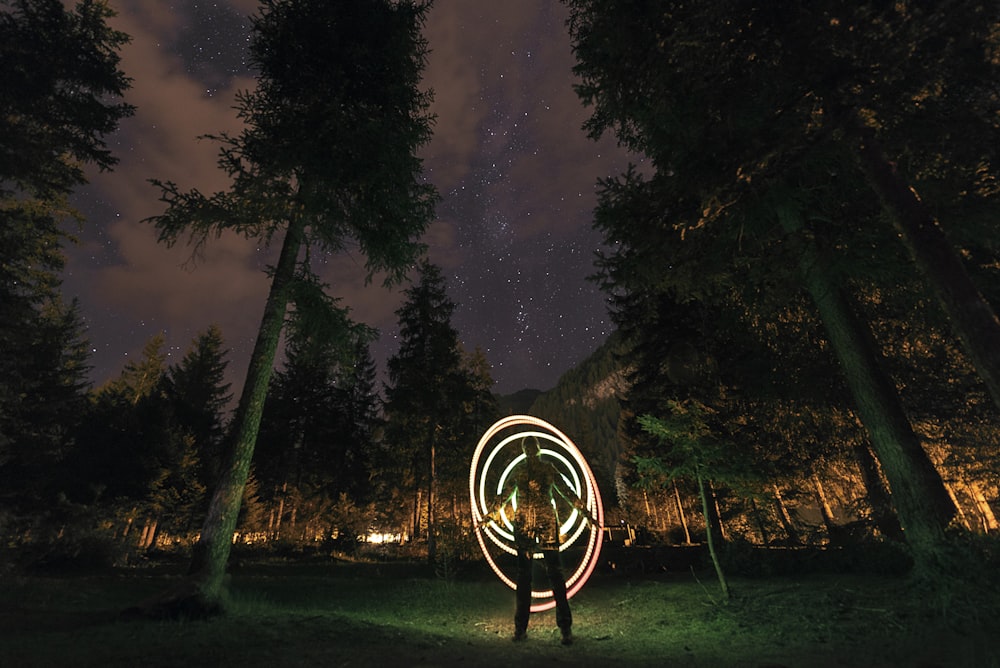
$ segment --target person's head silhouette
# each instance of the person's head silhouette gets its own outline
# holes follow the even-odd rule
[[[524,454],[530,457],[533,456],[540,457],[541,449],[540,443],[537,437],[533,435],[529,435],[522,439],[522,450]]]

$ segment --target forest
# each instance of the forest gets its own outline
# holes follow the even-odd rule
[[[549,391],[495,396],[487,355],[463,346],[444,274],[427,259],[422,236],[434,217],[436,190],[422,175],[419,150],[433,134],[429,92],[420,89],[428,44],[420,31],[431,3],[414,0],[264,0],[252,21],[251,52],[258,86],[237,98],[243,131],[214,137],[230,189],[209,194],[157,180],[162,213],[149,220],[163,245],[204,248],[225,230],[272,245],[278,252],[249,369],[238,397],[226,382],[227,334],[209,321],[181,359],[169,365],[159,335],[111,381],[95,388],[88,380],[88,341],[77,303],[63,296],[61,272],[73,225],[91,225],[68,202],[90,168],[116,168],[107,140],[132,109],[118,51],[130,37],[108,26],[114,10],[103,0],[7,0],[0,13],[0,575],[184,563],[187,579],[156,605],[219,612],[227,567],[234,559],[403,559],[427,563],[442,577],[478,557],[467,500],[469,459],[481,434],[502,415],[539,415],[572,436],[590,462],[608,509],[605,538],[616,549],[606,567],[653,573],[674,568],[662,546],[695,546],[727,592],[726,574],[758,574],[799,553],[841,569],[906,574],[923,584],[988,579],[998,563],[1000,483],[1000,234],[997,227],[1000,130],[1000,5],[988,2],[813,2],[566,0],[580,103],[591,113],[583,132],[613,137],[643,162],[601,181],[593,225],[605,239],[592,275],[606,295],[617,333]],[[373,331],[353,319],[309,263],[319,253],[349,250],[363,259],[368,273],[405,287],[397,350],[381,383],[370,351]]]

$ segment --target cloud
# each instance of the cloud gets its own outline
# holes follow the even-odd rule
[[[473,11],[476,3],[456,3],[438,2],[430,12],[424,36],[429,40],[431,51],[425,71],[424,88],[434,91],[431,111],[436,117],[433,140],[422,152],[433,172],[432,177],[439,188],[446,191],[467,174],[469,163],[477,150],[478,138],[478,126],[487,110],[481,100],[479,77],[474,60],[469,52],[468,32],[464,28],[468,12]]]
[[[228,188],[228,176],[217,168],[218,143],[197,138],[207,133],[238,132],[241,127],[233,108],[236,91],[254,86],[251,78],[233,78],[227,87],[210,93],[165,46],[177,39],[183,25],[182,15],[156,0],[123,4],[112,25],[132,36],[132,41],[122,51],[121,68],[133,81],[126,99],[137,108],[134,117],[125,120],[110,144],[121,161],[113,173],[92,175],[90,191],[101,204],[87,225],[100,233],[80,249],[93,255],[106,243],[114,246],[117,256],[97,267],[81,265],[79,250],[75,253],[73,290],[80,291],[83,302],[97,304],[114,319],[115,332],[104,322],[96,329],[107,337],[120,339],[117,347],[134,353],[156,330],[168,332],[168,346],[184,350],[193,336],[218,323],[227,339],[236,342],[231,375],[239,376],[258,326],[269,282],[262,266],[267,252],[255,241],[227,234],[209,244],[201,261],[191,263],[191,249],[182,244],[172,249],[157,242],[155,226],[143,220],[163,212],[165,207],[149,178],[178,182],[182,189],[196,188],[206,193]]]
[[[489,3],[469,0],[435,0],[424,31],[431,49],[423,86],[435,90],[432,110],[437,116],[433,139],[422,151],[428,176],[444,197],[437,219],[424,235],[431,261],[442,267],[454,293],[467,296],[456,315],[466,324],[462,339],[492,347],[507,390],[519,385],[550,386],[554,371],[525,351],[539,330],[526,331],[521,321],[543,321],[545,315],[526,311],[553,298],[572,318],[558,324],[560,335],[595,317],[577,304],[571,285],[589,270],[573,269],[581,276],[563,278],[567,291],[555,295],[550,279],[539,280],[555,247],[572,247],[595,234],[589,229],[595,179],[625,161],[610,139],[595,145],[579,129],[587,115],[572,89],[572,55],[564,24],[567,9],[562,4],[522,0]],[[99,363],[108,366],[111,346],[134,352],[156,331],[168,331],[168,346],[184,349],[193,337],[215,322],[232,349],[229,379],[237,390],[259,323],[269,285],[264,267],[276,252],[228,233],[210,243],[201,262],[189,265],[190,248],[158,245],[153,225],[141,221],[165,210],[149,178],[176,181],[180,187],[210,193],[228,188],[228,177],[216,167],[218,145],[197,136],[241,130],[233,107],[237,91],[254,88],[254,79],[229,73],[244,43],[238,18],[259,11],[257,0],[234,0],[210,11],[211,25],[200,21],[193,1],[136,0],[121,3],[113,25],[134,38],[122,53],[122,68],[134,81],[127,100],[138,107],[111,142],[121,162],[112,174],[94,174],[88,193],[92,215],[83,245],[71,252],[69,290],[78,291],[98,334],[111,343],[94,343],[108,354]],[[373,352],[382,358],[394,352],[395,312],[402,302],[404,286],[384,290],[379,276],[366,286],[363,256],[349,254],[314,256],[315,269],[357,320],[381,329],[384,335]],[[196,46],[215,34],[211,45],[227,47],[226,57],[209,63],[192,61]],[[510,359],[502,357],[513,339],[519,341]],[[558,352],[564,357],[573,356],[576,344]]]

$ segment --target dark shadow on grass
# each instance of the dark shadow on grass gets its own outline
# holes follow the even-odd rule
[[[31,609],[2,609],[0,613],[0,628],[4,629],[4,634],[14,634],[22,632],[68,632],[79,631],[116,622],[120,616],[117,610],[58,611]]]

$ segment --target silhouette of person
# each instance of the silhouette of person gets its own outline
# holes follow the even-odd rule
[[[583,503],[565,485],[558,470],[552,464],[541,460],[541,447],[536,436],[527,436],[521,442],[522,450],[526,456],[524,462],[514,471],[494,509],[486,518],[498,522],[509,503],[513,511],[512,523],[517,557],[515,628],[513,641],[525,640],[530,612],[532,585],[532,563],[535,555],[541,553],[556,605],[556,621],[562,635],[562,644],[572,644],[572,616],[568,603],[559,547],[565,538],[560,532],[562,510],[564,520],[574,508],[581,511],[588,522],[593,522]]]

